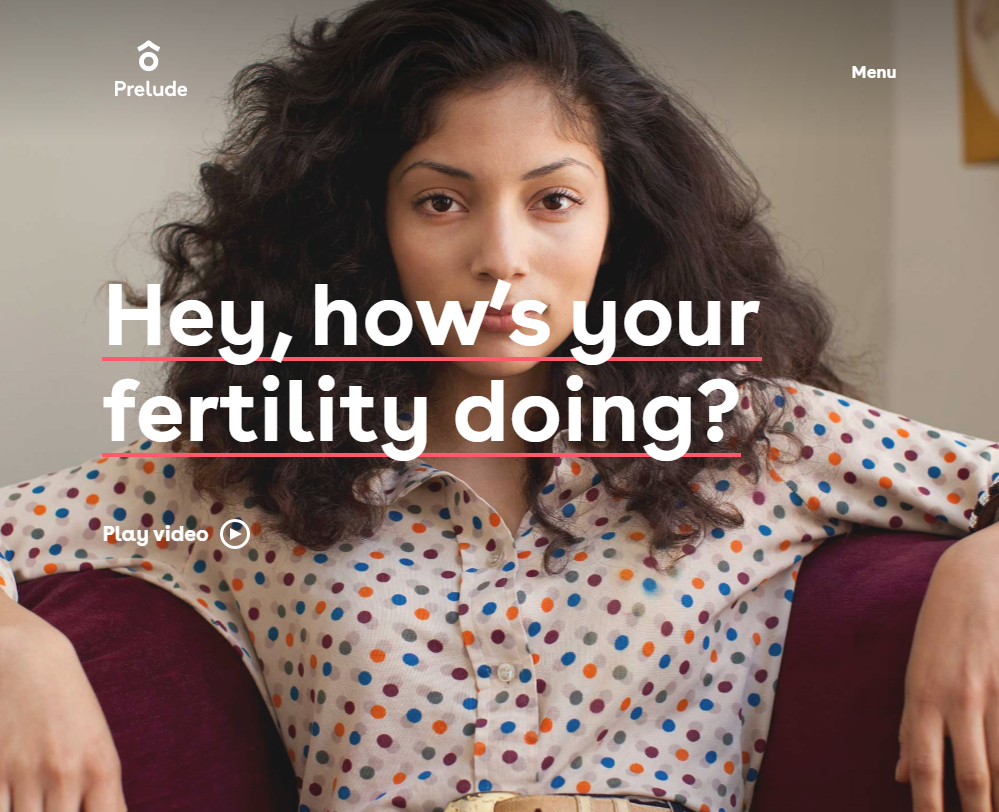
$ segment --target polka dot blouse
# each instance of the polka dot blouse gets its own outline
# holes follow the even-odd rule
[[[739,530],[712,529],[668,574],[655,573],[646,557],[647,524],[606,493],[592,465],[563,431],[554,442],[562,455],[542,493],[583,537],[560,576],[546,577],[540,560],[547,540],[527,515],[519,528],[508,528],[484,495],[449,473],[419,461],[391,467],[355,487],[356,497],[384,505],[384,524],[375,538],[353,539],[318,554],[281,539],[265,543],[252,499],[231,507],[199,500],[174,458],[99,458],[0,489],[0,586],[16,599],[16,583],[58,572],[108,567],[157,584],[191,605],[239,650],[270,708],[300,780],[300,812],[371,812],[395,808],[433,812],[464,792],[499,789],[525,793],[615,794],[674,800],[698,812],[747,809],[764,754],[797,573],[803,558],[827,539],[849,532],[853,523],[958,537],[991,521],[999,504],[999,444],[917,422],[831,392],[786,381],[776,398],[804,449],[796,461],[786,435],[773,433],[767,472],[754,484],[737,458],[724,470],[703,471],[695,485],[722,493],[746,518]],[[105,524],[125,529],[176,527],[208,531],[208,541],[149,540],[146,546],[102,533]],[[228,550],[217,537],[223,521],[244,519],[254,536],[242,550]],[[117,450],[168,451],[168,446],[143,440]]]

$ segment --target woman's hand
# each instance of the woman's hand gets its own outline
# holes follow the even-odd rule
[[[19,606],[0,590],[0,788],[0,812],[124,812],[126,807],[122,790],[120,762],[103,712],[70,640],[37,615]]]
[[[963,812],[992,812],[999,809],[999,524],[972,534],[951,545],[937,562],[919,613],[906,676],[904,712],[900,732],[901,753],[895,780],[911,783],[915,812],[938,812],[943,809],[944,737],[950,738]]]

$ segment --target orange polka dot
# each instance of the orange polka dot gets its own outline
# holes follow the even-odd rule
[[[886,476],[882,476],[878,481],[880,486],[884,489],[890,489],[893,484],[891,479]]]
[[[304,555],[306,551],[306,547],[303,545],[296,545],[293,549],[293,555],[300,556]],[[252,527],[251,530],[252,533]]]
[[[583,667],[583,674],[587,679],[591,679],[596,676],[597,672],[597,667],[593,663],[589,663]]]
[[[627,568],[622,570],[619,574],[620,579],[627,581],[632,579],[634,575],[633,570]]]
[[[681,699],[678,703],[676,707],[678,712],[685,711],[688,706],[688,701],[685,699]]]
[[[373,649],[369,656],[373,662],[380,663],[384,661],[386,656],[384,651],[377,649]]]
[[[839,465],[842,461],[841,456],[835,452],[831,452],[828,458],[829,462],[833,465]]]
[[[683,638],[685,643],[690,644],[694,639],[694,632],[691,630],[687,630],[684,634]]]
[[[735,764],[731,761],[726,761],[723,768],[726,773],[730,775],[734,773],[735,768]]]
[[[691,581],[693,588],[698,589],[702,589],[704,586],[704,582],[700,577],[696,577]]]
[[[159,549],[167,549],[169,545],[169,539],[164,538],[157,540],[156,544]]]
[[[519,614],[519,611],[517,607],[511,606],[506,610],[506,615],[509,620],[513,620],[517,618]]]
[[[52,563],[48,563],[42,568],[46,574],[51,574],[56,572],[58,568],[56,564]]]
[[[342,722],[337,722],[334,726],[333,730],[334,734],[338,737],[342,737],[345,732],[345,727]]]
[[[242,580],[238,578],[233,578],[231,585],[233,590],[237,592],[243,590],[244,584]]]
[[[151,571],[153,567],[152,563],[148,561],[143,561],[140,565],[141,568],[147,571]]]
[[[384,553],[380,551],[372,551],[369,556],[374,559],[379,559],[379,560],[384,558]]]
[[[316,613],[320,614],[324,612],[327,607],[326,601],[319,601],[315,608]]]
[[[903,428],[896,429],[898,435],[904,438],[908,438],[910,435],[909,431]]]
[[[526,744],[532,745],[537,743],[538,739],[538,734],[534,731],[529,731],[524,735],[523,739]]]
[[[272,701],[276,708],[280,708],[282,703],[282,697],[278,694],[274,694],[272,697]]]
[[[416,533],[422,533],[426,532],[426,526],[423,524],[418,522],[413,524],[411,529]]]
[[[155,467],[153,462],[146,461],[143,465],[143,470],[146,474],[150,474],[154,472]]]
[[[954,462],[956,459],[956,454],[953,452],[947,452],[944,456],[945,462],[950,463]]]
[[[821,505],[821,503],[818,497],[812,496],[807,501],[807,505],[811,511],[815,511],[819,509]]]
[[[627,710],[630,706],[631,702],[630,698],[626,698],[620,703],[619,710],[623,711]]]
[[[34,509],[34,513],[39,516],[43,515],[46,511],[46,507],[43,505],[37,505]]]
[[[547,613],[551,611],[554,607],[554,601],[549,597],[545,597],[541,603],[541,610]]]
[[[386,709],[382,706],[377,704],[372,707],[370,712],[373,718],[380,719],[384,718],[386,715]]]
[[[501,517],[496,513],[490,513],[489,517],[489,521],[490,525],[494,527],[498,527],[501,521]]]
[[[359,589],[358,593],[360,597],[370,597],[373,593],[372,587],[364,586]]]
[[[545,717],[542,721],[539,727],[540,731],[544,733],[552,730],[553,726],[553,722],[549,717]]]
[[[655,645],[651,641],[647,641],[647,642],[643,644],[642,651],[643,655],[647,657],[651,657],[655,651]]]
[[[829,416],[830,422],[837,423],[841,422],[841,416],[836,412],[830,412]]]
[[[676,756],[677,760],[684,761],[688,760],[689,756],[689,752],[683,748],[677,749]]]
[[[86,499],[86,503],[91,505],[95,505],[100,501],[100,497],[96,494],[90,494]]]
[[[585,552],[578,552],[573,556],[573,560],[578,561],[584,561],[588,558],[588,554]]]
[[[954,493],[948,494],[947,499],[950,503],[955,504],[959,503],[961,498],[958,494]]]
[[[633,773],[637,774],[641,774],[644,770],[643,765],[636,763],[630,764],[629,770]]]
[[[405,781],[406,777],[406,773],[400,772],[393,775],[393,783],[397,785]]]
[[[591,790],[591,786],[590,782],[586,781],[579,781],[576,786],[576,794],[588,794]]]
[[[485,743],[480,741],[476,741],[474,745],[474,755],[479,756],[484,755],[487,749]]]
[[[310,667],[313,669],[317,668],[318,662],[317,658],[314,654],[310,656]]]
[[[472,645],[475,639],[474,633],[466,630],[462,632],[463,645],[467,646]]]
[[[447,723],[442,720],[437,720],[433,723],[432,728],[435,733],[442,735],[449,729]]]
[[[742,542],[736,539],[730,543],[730,548],[732,551],[737,553],[742,551],[743,547]]]
[[[571,471],[574,476],[579,474],[582,470],[580,464],[575,461],[571,461]]]
[[[293,634],[289,633],[286,636],[286,645],[291,648],[294,644],[294,638]]]
[[[425,620],[429,619],[430,615],[429,611],[425,608],[418,608],[414,613],[415,617],[420,620]]]

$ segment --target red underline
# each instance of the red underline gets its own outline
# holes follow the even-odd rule
[[[214,454],[203,452],[152,453],[132,452],[103,452],[101,457],[139,457],[143,458],[178,457],[204,457],[208,458],[225,457],[331,457],[358,458],[389,458],[386,453],[338,452],[327,453],[317,452],[234,452]],[[445,452],[443,453],[423,453],[420,457],[466,458],[471,457],[533,457],[537,458],[638,457],[651,457],[645,452],[604,452],[582,453],[534,452],[477,452],[469,453]],[[721,458],[741,458],[741,453],[685,453],[682,457]]]
[[[508,360],[525,361],[578,361],[574,356],[546,356],[542,357],[528,356],[457,356],[453,357],[435,356],[301,356],[297,357],[285,357],[282,361],[355,361],[359,362],[382,361],[429,361],[436,362],[459,361],[504,361]],[[762,361],[762,357],[716,356],[658,356],[654,357],[634,356],[609,357],[608,361],[652,361],[671,362],[694,361]],[[192,357],[182,356],[102,356],[101,361],[207,361],[222,362],[227,360],[219,356]],[[273,361],[272,357],[260,357],[255,361]]]

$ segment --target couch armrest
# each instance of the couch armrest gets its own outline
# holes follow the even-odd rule
[[[252,678],[231,645],[192,608],[165,590],[134,577],[107,570],[55,574],[19,584],[19,602],[64,632],[73,643],[108,720],[122,764],[124,789],[129,812],[204,812],[211,809],[251,812],[292,812],[298,808],[296,777],[278,732]]]
[[[904,703],[905,674],[919,610],[937,558],[957,539],[920,533],[892,532],[862,528],[849,535],[830,539],[805,558],[798,575],[767,745],[751,808],[753,812],[780,812],[791,809],[807,809],[811,812],[840,812],[851,799],[861,808],[890,812],[912,812],[911,785],[894,782],[894,772],[899,752],[898,735]],[[946,745],[945,806],[946,812],[961,812],[949,740]]]

